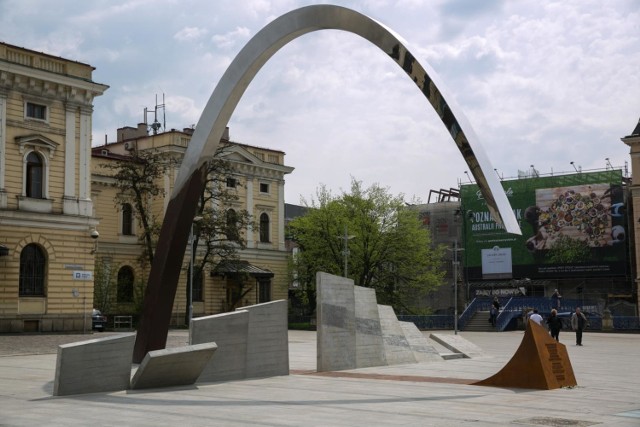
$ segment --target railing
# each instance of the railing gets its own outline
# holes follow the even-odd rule
[[[635,316],[612,316],[613,320],[613,326],[614,330],[640,330],[640,318]]]
[[[486,305],[488,311],[491,301],[489,298],[474,298],[459,317],[458,320],[458,329],[463,330],[469,320],[474,316],[477,311],[482,310]]]
[[[454,315],[398,315],[397,317],[399,321],[412,322],[421,330],[448,330],[454,328]]]
[[[130,316],[114,316],[114,328],[115,330],[122,329],[127,329],[129,330],[133,328],[133,320],[132,316],[128,315]]]

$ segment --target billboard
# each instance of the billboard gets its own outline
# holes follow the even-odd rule
[[[627,252],[627,231],[625,202],[620,169],[608,171],[501,181],[520,226],[523,236],[507,234],[492,218],[477,185],[471,184],[461,186],[460,193],[464,223],[465,266],[468,280],[487,279],[584,277],[625,275]]]

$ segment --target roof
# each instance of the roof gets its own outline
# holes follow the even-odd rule
[[[266,269],[260,268],[251,264],[247,261],[239,260],[225,260],[218,263],[212,272],[212,275],[237,274],[244,273],[254,277],[261,277],[270,278],[274,276],[274,273]]]

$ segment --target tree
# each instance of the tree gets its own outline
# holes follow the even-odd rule
[[[225,159],[225,154],[230,146],[225,144],[220,144],[214,156],[209,162],[207,168],[207,176],[203,192],[201,194],[196,214],[199,220],[194,223],[192,249],[196,255],[193,270],[193,279],[190,274],[186,288],[188,302],[192,293],[193,283],[197,280],[202,283],[202,273],[207,265],[210,264],[236,260],[238,251],[246,248],[246,238],[244,230],[252,225],[250,213],[244,209],[233,208],[239,198],[235,189],[244,185],[236,174],[232,163]],[[203,241],[202,248],[198,253],[195,249],[199,247],[199,241]],[[247,293],[240,291],[240,299]]]
[[[152,203],[155,199],[164,196],[164,191],[158,184],[159,180],[164,176],[173,161],[168,155],[152,149],[142,150],[133,149],[129,158],[118,162],[104,164],[103,167],[114,172],[112,176],[114,180],[113,186],[118,190],[114,201],[119,209],[125,204],[130,204],[133,208],[134,215],[143,233],[139,236],[144,248],[143,254],[139,260],[142,267],[148,262],[149,266],[153,261],[155,245],[161,224],[152,210]]]
[[[230,145],[220,144],[212,159],[208,163],[207,178],[196,213],[198,220],[194,222],[191,250],[199,248],[193,270],[193,279],[201,281],[202,273],[207,265],[218,261],[236,259],[238,251],[246,247],[246,239],[244,231],[252,224],[250,214],[244,209],[232,209],[239,198],[234,189],[243,185],[235,173],[231,162],[223,158]],[[154,213],[153,202],[166,194],[159,184],[171,166],[177,163],[171,155],[151,149],[141,150],[133,149],[129,158],[102,166],[113,171],[114,187],[118,190],[114,201],[118,207],[126,203],[131,204],[136,219],[141,229],[140,241],[145,249],[139,260],[141,267],[152,263],[157,239],[161,223]],[[191,298],[193,285],[191,275],[187,275],[188,279],[186,288],[187,300]],[[137,284],[134,290],[136,294],[135,303],[142,299],[136,295],[142,290]],[[190,257],[187,269],[191,267]],[[188,311],[185,316],[185,321],[188,316]]]
[[[94,270],[94,298],[93,307],[97,308],[103,313],[109,313],[113,303],[113,297],[115,293],[116,283],[117,268],[113,268],[111,260],[107,258],[103,257],[96,259]]]
[[[380,304],[392,305],[397,312],[412,312],[416,310],[421,296],[442,284],[444,273],[441,269],[442,248],[432,248],[429,231],[422,226],[415,212],[407,208],[401,196],[391,196],[387,189],[375,184],[365,190],[360,182],[352,178],[351,191],[336,198],[322,185],[317,192],[317,201],[312,201],[307,215],[294,219],[289,225],[289,234],[302,250],[292,262],[296,279],[302,284],[313,287],[317,270],[343,276],[346,262],[349,278],[353,279],[355,285],[376,289],[377,298]]]

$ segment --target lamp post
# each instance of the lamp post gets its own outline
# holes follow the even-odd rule
[[[463,251],[465,248],[459,248],[457,238],[454,242],[452,267],[453,265],[453,275],[454,297],[454,334],[458,335],[457,334],[458,330],[458,288],[457,284],[458,276],[458,264],[459,266],[458,257],[458,251]]]
[[[202,220],[202,216],[197,216],[193,218],[191,226],[190,236],[189,240],[190,244],[190,255],[191,257],[189,266],[188,297],[187,305],[188,309],[188,317],[187,326],[190,327],[190,323],[192,319],[193,313],[193,268],[195,261],[195,253],[197,248],[195,247],[194,224],[198,223]]]
[[[348,235],[347,230],[347,225],[345,225],[344,230],[344,236],[338,237],[344,240],[344,244],[342,253],[344,257],[344,277],[347,278],[348,276],[348,257],[350,253],[349,249],[348,248],[348,240],[350,240],[354,238],[356,236],[352,235]]]

